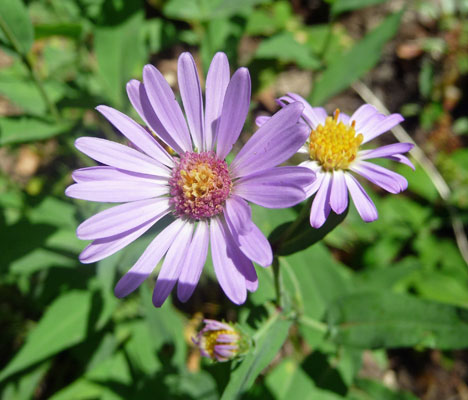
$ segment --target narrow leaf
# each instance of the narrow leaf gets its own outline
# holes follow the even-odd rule
[[[5,0],[0,2],[0,41],[8,44],[14,49],[24,55],[29,52],[30,49],[34,40],[34,30],[27,9],[21,0]]]
[[[333,304],[328,311],[328,321],[333,340],[337,343],[364,348],[387,348],[417,346],[417,345],[445,350],[463,348],[468,346],[468,310],[428,301],[411,296],[386,292],[362,292],[343,297]]]
[[[0,118],[0,145],[41,140],[52,137],[67,131],[71,128],[71,124],[69,122],[59,123],[53,123],[43,119],[28,117],[22,117],[20,118]]]
[[[359,9],[370,6],[386,2],[388,0],[335,0],[332,4],[331,10],[332,14],[336,16],[341,13]]]
[[[92,292],[86,291],[73,291],[64,294],[53,302],[47,310],[33,331],[29,334],[25,344],[0,374],[0,381],[26,368],[82,341],[87,336],[89,318],[91,307]]]
[[[328,98],[346,88],[355,81],[361,77],[368,71],[375,66],[380,59],[382,49],[385,43],[395,35],[400,24],[402,12],[398,12],[389,16],[376,28],[370,32],[347,52],[335,58],[330,64],[314,87],[308,99],[315,105],[323,104]]]

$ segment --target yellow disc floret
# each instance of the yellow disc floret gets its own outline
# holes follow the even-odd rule
[[[342,122],[338,122],[338,118],[340,112],[337,108],[333,117],[327,117],[324,125],[317,126],[310,134],[309,153],[311,159],[318,162],[324,170],[331,171],[341,169],[347,169],[351,163],[355,160],[359,147],[363,140],[363,134],[356,134],[354,120],[350,125],[346,125]]]

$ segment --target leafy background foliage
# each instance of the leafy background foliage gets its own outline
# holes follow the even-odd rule
[[[464,399],[468,389],[468,274],[463,226],[468,220],[468,126],[466,85],[468,73],[468,3],[464,0],[421,0],[410,2],[377,0],[281,1],[263,0],[69,0],[0,1],[0,327],[0,390],[2,399],[295,399]],[[344,218],[332,217],[323,230],[315,231],[306,225],[295,226],[292,238],[277,247],[280,281],[275,280],[271,269],[258,269],[260,286],[243,307],[235,307],[224,298],[208,264],[199,287],[187,305],[173,299],[157,310],[151,305],[151,281],[123,301],[115,299],[112,290],[117,279],[129,268],[161,226],[157,226],[128,248],[94,265],[80,265],[76,257],[85,245],[74,236],[77,223],[101,209],[96,204],[66,199],[63,193],[70,180],[70,170],[93,163],[73,149],[74,138],[84,135],[123,140],[92,108],[100,104],[109,104],[136,117],[125,96],[125,83],[132,78],[141,78],[142,65],[151,61],[176,87],[176,58],[184,50],[192,51],[204,73],[215,51],[226,51],[233,67],[244,65],[250,69],[253,80],[252,116],[276,111],[274,98],[288,91],[298,92],[315,104],[350,112],[364,102],[381,101],[392,111],[405,114],[405,128],[418,145],[416,153],[417,171],[396,167],[410,182],[407,193],[393,197],[367,185],[379,209],[380,220],[365,225],[352,207]],[[206,362],[190,344],[203,316],[236,321],[254,338],[255,345],[243,359],[221,364]],[[301,207],[270,211],[254,206],[254,219],[274,244],[301,211]],[[252,117],[248,122],[244,141],[255,129]],[[281,293],[280,308],[275,301],[275,285]],[[382,139],[383,143],[394,141],[389,132]]]

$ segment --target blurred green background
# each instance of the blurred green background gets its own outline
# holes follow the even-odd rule
[[[468,342],[468,247],[464,227],[468,222],[468,0],[281,0],[0,0],[0,398],[5,399],[313,399],[349,399],[468,399]],[[259,288],[242,308],[228,303],[208,266],[192,299],[185,305],[172,298],[159,310],[151,306],[152,279],[125,300],[114,299],[113,286],[156,234],[158,226],[129,247],[94,265],[81,265],[76,257],[86,244],[75,237],[75,229],[82,220],[100,210],[99,204],[67,199],[63,191],[71,182],[70,171],[94,163],[73,148],[75,138],[86,135],[123,140],[93,108],[104,103],[137,118],[125,95],[125,83],[132,78],[141,79],[143,64],[153,63],[177,90],[177,58],[182,51],[191,51],[204,75],[216,51],[226,51],[232,67],[248,66],[253,80],[253,103],[242,141],[255,131],[254,117],[276,111],[275,98],[292,91],[309,99],[312,104],[351,113],[366,101],[406,116],[400,138],[408,134],[418,145],[413,153],[416,172],[404,166],[391,166],[409,179],[409,190],[401,196],[388,195],[372,185],[366,185],[380,212],[377,223],[363,224],[353,207],[344,221],[322,241],[300,252],[279,258],[286,290],[295,318],[271,317],[274,294],[271,269],[259,270]],[[190,343],[203,316],[237,321],[257,339],[257,345],[242,362],[215,364],[204,361]],[[254,219],[267,236],[277,225],[294,219],[297,209],[266,210],[254,206]],[[392,132],[381,137],[380,144],[395,142]]]

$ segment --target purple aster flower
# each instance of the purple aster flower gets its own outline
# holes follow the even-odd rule
[[[192,295],[206,260],[209,244],[216,276],[226,295],[237,305],[246,301],[246,291],[256,291],[258,280],[252,261],[266,267],[272,263],[272,252],[269,242],[252,220],[248,201],[270,208],[289,207],[305,199],[305,188],[313,182],[314,174],[306,167],[276,167],[289,158],[302,146],[308,135],[308,128],[298,123],[304,107],[301,103],[291,104],[280,111],[252,136],[228,166],[225,159],[240,135],[249,109],[251,85],[247,68],[239,68],[231,78],[227,57],[222,53],[215,54],[208,72],[204,107],[196,65],[190,53],[183,53],[178,60],[178,80],[185,116],[169,85],[158,70],[149,64],[143,68],[143,83],[133,80],[128,83],[127,90],[130,101],[149,129],[144,128],[127,116],[107,106],[100,106],[96,109],[129,140],[131,147],[98,138],[83,137],[76,140],[75,145],[80,151],[104,165],[76,170],[72,176],[76,183],[66,189],[67,196],[92,201],[125,203],[105,210],[84,221],[77,229],[77,237],[92,241],[79,256],[82,263],[92,263],[110,256],[142,235],[166,215],[171,214],[174,219],[149,245],[138,260],[120,280],[115,289],[116,297],[123,297],[135,290],[164,258],[153,293],[153,305],[160,307],[178,281],[177,292],[180,301],[186,301]],[[169,153],[156,141],[154,134],[174,151]]]
[[[230,324],[225,323],[209,319],[204,320],[205,327],[198,333],[197,337],[192,339],[194,343],[199,349],[203,356],[219,362],[223,362],[234,358],[248,351],[250,344],[248,338],[240,331]]]
[[[350,116],[336,110],[333,116],[328,116],[325,109],[318,107],[314,108],[298,94],[291,93],[277,100],[283,108],[294,102],[301,102],[304,106],[303,118],[302,124],[308,128],[310,133],[308,140],[298,152],[308,157],[300,165],[310,169],[316,173],[316,180],[306,188],[307,197],[316,194],[311,207],[310,220],[312,227],[319,228],[324,224],[331,210],[338,214],[344,213],[348,206],[348,191],[363,221],[370,222],[378,218],[377,210],[373,202],[356,178],[353,173],[361,176],[391,193],[400,193],[408,187],[407,180],[402,176],[381,166],[365,161],[370,159],[385,158],[405,164],[415,169],[409,159],[403,155],[414,147],[412,143],[396,143],[369,150],[360,149],[361,146],[392,128],[404,120],[400,113],[386,116],[378,112],[374,106],[367,104],[363,105]],[[262,126],[269,121],[269,117],[257,117],[256,124]]]

